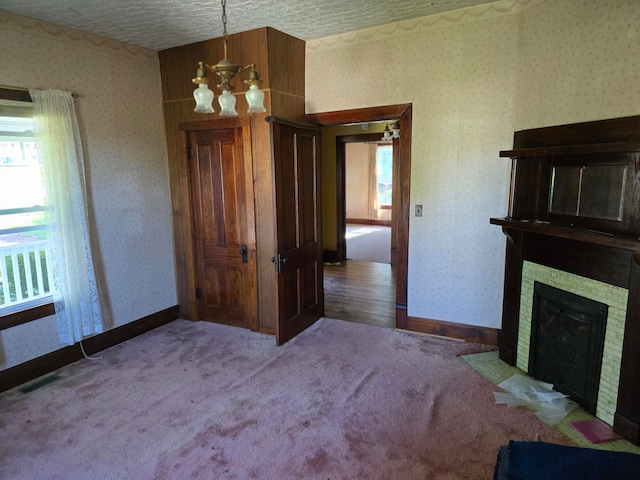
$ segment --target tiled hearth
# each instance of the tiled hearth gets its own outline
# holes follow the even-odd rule
[[[516,366],[524,371],[529,371],[529,360],[533,302],[534,281],[536,281],[609,305],[608,314],[596,412],[596,416],[608,424],[613,425],[618,393],[621,360],[628,295],[627,289],[594,280],[531,262],[523,261]]]

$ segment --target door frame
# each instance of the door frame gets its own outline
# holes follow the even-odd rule
[[[399,162],[398,195],[393,198],[398,200],[397,213],[397,252],[396,275],[396,328],[407,329],[407,286],[410,201],[411,136],[412,126],[412,103],[338,111],[306,114],[307,122],[319,125],[323,127],[327,126],[358,123],[369,123],[379,121],[388,121],[399,120],[401,136],[398,140],[399,150]]]

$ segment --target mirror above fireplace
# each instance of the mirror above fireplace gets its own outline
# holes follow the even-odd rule
[[[574,217],[590,218],[620,222],[622,218],[624,203],[624,195],[627,172],[627,165],[610,164],[606,165],[585,165],[583,161],[580,165],[554,165],[552,169],[549,206],[549,218],[559,215]]]

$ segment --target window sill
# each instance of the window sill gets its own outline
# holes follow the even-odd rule
[[[55,314],[55,310],[52,302],[19,311],[10,313],[4,315],[0,315],[0,330],[6,329],[42,318],[48,316]]]

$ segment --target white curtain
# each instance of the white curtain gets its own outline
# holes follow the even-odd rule
[[[53,282],[51,287],[58,324],[60,344],[71,345],[92,334],[102,332],[103,324],[90,247],[88,223],[84,164],[77,120],[71,92],[56,90],[30,90],[34,108],[35,135],[44,167],[47,197],[46,222],[49,226],[48,233],[48,266],[51,270]]]

